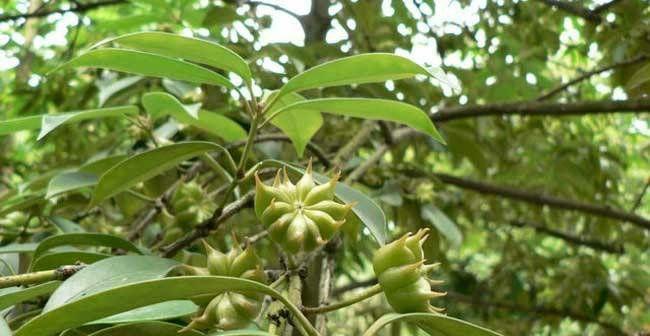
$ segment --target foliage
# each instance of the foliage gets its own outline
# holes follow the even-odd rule
[[[33,335],[415,335],[419,333],[434,335],[610,335],[642,333],[650,329],[650,238],[649,167],[650,9],[646,1],[545,1],[318,0],[278,3],[269,1],[113,0],[58,2],[8,0],[0,13],[0,174],[0,334]]]

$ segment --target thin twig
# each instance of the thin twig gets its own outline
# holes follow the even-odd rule
[[[65,13],[70,12],[81,13],[85,12],[102,7],[122,4],[126,4],[128,0],[105,0],[91,3],[83,4],[67,9],[59,9],[48,11],[39,11],[39,10],[29,13],[24,14],[20,14],[6,15],[0,16],[0,22],[19,19],[24,18],[36,18],[45,17],[57,13]]]
[[[546,100],[574,85],[590,78],[594,76],[613,69],[616,68],[631,65],[642,62],[646,60],[650,59],[649,55],[640,55],[640,56],[627,60],[604,66],[594,70],[586,72],[575,78],[563,84],[562,84],[546,93],[543,94],[535,100],[540,101]]]

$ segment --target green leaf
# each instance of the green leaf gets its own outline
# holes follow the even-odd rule
[[[63,124],[69,124],[85,120],[110,117],[118,117],[127,114],[136,114],[139,109],[135,106],[123,106],[119,107],[114,107],[90,110],[61,114],[43,115],[42,123],[40,132],[37,138],[38,141]]]
[[[99,261],[84,268],[65,281],[52,295],[43,309],[43,313],[55,310],[74,301],[82,300],[96,293],[145,280],[158,279],[164,277],[170,268],[179,265],[177,261],[151,256],[116,256]],[[130,309],[117,310],[116,313],[123,312]],[[90,322],[97,318],[93,318],[85,321]],[[107,317],[115,313],[99,317]]]
[[[387,238],[387,223],[385,215],[382,209],[370,198],[361,192],[353,188],[342,182],[338,182],[335,188],[335,194],[338,199],[346,203],[356,203],[352,210],[367,228],[380,245],[384,245]],[[265,160],[260,163],[260,166],[270,165],[277,166],[285,166],[289,169],[302,175],[305,171],[304,168],[297,167],[277,160]],[[314,180],[320,184],[325,183],[331,179],[324,175],[314,172]]]
[[[230,330],[232,331],[214,332],[207,335],[209,336],[276,336],[265,331],[257,330]]]
[[[47,253],[34,260],[30,266],[30,271],[33,272],[55,269],[61,266],[74,264],[78,262],[89,264],[111,257],[113,255],[107,254],[90,252],[76,251],[63,251],[65,252]]]
[[[1,311],[18,303],[32,299],[41,296],[47,295],[53,292],[62,282],[56,281],[49,282],[26,288],[11,287],[12,291],[8,293],[0,292],[0,311]]]
[[[11,244],[4,246],[0,247],[0,254],[13,253],[29,253],[34,252],[38,245],[38,243],[13,243],[15,244]]]
[[[364,332],[363,336],[370,336],[377,335],[380,329],[389,324],[398,321],[415,323],[430,335],[437,336],[497,336],[501,334],[495,332],[472,324],[468,322],[444,315],[429,313],[409,313],[407,314],[386,314],[374,322],[369,329]]]
[[[45,198],[49,198],[64,193],[96,185],[101,175],[109,169],[126,158],[126,155],[118,155],[97,160],[86,164],[82,166],[76,171],[67,171],[55,176],[49,181]]]
[[[432,204],[426,204],[421,207],[421,216],[432,224],[437,230],[440,233],[447,239],[454,248],[458,248],[462,243],[463,236],[457,225],[450,219],[439,209]]]
[[[268,295],[282,302],[296,319],[297,325],[307,329],[306,335],[315,336],[319,333],[311,326],[306,318],[297,307],[281,294],[272,288],[257,282],[239,278],[212,276],[193,276],[189,277],[175,277],[137,282],[85,295],[73,301],[53,307],[48,304],[40,315],[31,320],[16,331],[15,336],[50,336],[69,328],[73,328],[92,321],[128,310],[161,302],[202,296],[215,295],[225,291],[248,292],[256,292]],[[76,274],[65,282],[52,296],[51,301],[60,292],[66,292],[62,288],[72,279],[88,269],[101,263],[114,260],[122,256],[105,260],[90,266]],[[125,298],[117,301],[116,298]],[[142,258],[154,258],[152,257],[138,257]]]
[[[4,317],[0,317],[0,334],[3,335],[12,335],[12,332]]]
[[[61,246],[74,245],[79,245],[102,246],[121,249],[140,254],[146,253],[132,243],[122,238],[115,236],[106,234],[94,233],[68,233],[49,237],[41,241],[34,253],[34,260],[50,249]]]
[[[117,93],[133,85],[143,78],[140,76],[128,76],[130,77],[121,78],[113,80],[107,81],[98,81],[97,86],[99,90],[98,97],[98,105],[103,106],[107,100]]]
[[[438,141],[444,144],[445,142],[426,113],[417,107],[412,105],[392,100],[361,98],[325,98],[323,99],[316,99],[297,102],[279,109],[273,115],[280,115],[288,111],[297,110],[307,110],[318,111],[340,115],[367,119],[391,121],[404,124],[429,135]]]
[[[310,110],[293,109],[281,113],[271,120],[271,123],[282,130],[291,140],[299,157],[303,156],[305,148],[315,133],[319,130],[323,123],[323,119],[320,111]],[[284,96],[277,101],[269,112],[271,114],[282,108],[297,102],[303,101],[306,99],[297,93],[293,93]]]
[[[203,336],[204,334],[195,330],[190,330],[179,333],[183,326],[167,322],[151,321],[146,322],[132,323],[114,326],[90,334],[89,336],[177,336]]]
[[[104,200],[132,187],[138,183],[146,180],[174,167],[178,164],[186,160],[207,152],[221,150],[226,151],[224,148],[216,144],[208,142],[183,142],[153,149],[133,156],[127,159],[122,161],[107,171],[101,176],[94,192],[90,205],[91,208]]]
[[[123,114],[134,114],[138,111],[136,106],[121,106],[108,108],[69,112],[57,114],[49,114],[37,115],[26,117],[0,121],[0,135],[4,135],[13,133],[24,130],[41,129],[39,134],[37,140],[41,139],[57,127],[63,124],[67,124],[90,119],[119,116]]]
[[[201,84],[206,84],[222,86],[229,88],[234,88],[234,85],[227,79],[221,75],[200,66],[177,59],[139,51],[113,48],[104,48],[92,50],[77,57],[53,70],[72,67],[93,67],[102,68],[139,75],[154,77],[166,78]]]
[[[159,303],[138,308],[129,311],[88,323],[91,324],[107,324],[128,323],[144,321],[151,321],[176,319],[196,314],[199,307],[191,301],[185,300],[173,300]]]
[[[249,84],[252,80],[251,72],[245,60],[231,50],[215,42],[173,34],[161,32],[139,32],[122,36],[106,41],[116,43],[129,48],[166,56],[184,59],[189,61],[207,65],[220,69],[233,72],[239,75]]]
[[[172,116],[180,122],[194,126],[202,130],[222,138],[229,142],[246,139],[247,133],[239,124],[228,118],[219,114],[203,110],[196,109],[194,112],[190,106],[181,104],[174,96],[164,92],[151,92],[143,95],[142,99],[142,103],[148,113],[153,116],[158,116],[162,114],[167,114]]]
[[[649,81],[650,81],[650,64],[647,64],[635,72],[629,80],[625,86],[629,89],[634,89],[644,84]],[[0,133],[1,135],[1,130]]]
[[[14,133],[19,131],[37,129],[41,126],[42,115],[34,115],[36,116],[31,116],[0,121],[0,135],[4,135]]]
[[[86,187],[93,186],[97,183],[98,179],[97,175],[90,173],[72,171],[70,172],[66,172],[53,177],[49,182],[45,198],[50,198],[59,194],[74,190],[77,190]]]
[[[280,96],[289,93],[309,89],[354,84],[381,82],[388,80],[397,80],[412,77],[416,75],[432,76],[441,81],[450,82],[438,73],[433,74],[428,70],[407,58],[393,54],[383,53],[369,53],[342,58],[319,65],[299,74],[288,81],[280,90]]]
[[[65,218],[58,216],[52,216],[47,219],[53,224],[63,233],[76,233],[85,232],[85,230],[78,224]]]

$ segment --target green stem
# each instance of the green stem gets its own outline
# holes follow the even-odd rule
[[[367,299],[376,295],[382,292],[382,287],[378,284],[366,289],[354,296],[342,301],[328,305],[321,306],[317,307],[303,307],[303,312],[310,314],[320,314],[329,312],[337,310],[354,304]]]
[[[14,275],[10,276],[0,277],[0,289],[4,288],[34,284],[38,284],[56,280],[64,280],[83,268],[86,265],[70,265],[68,266],[62,266],[57,269],[37,272]]]

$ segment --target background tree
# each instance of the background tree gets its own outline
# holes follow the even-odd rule
[[[182,163],[144,183],[88,208],[94,190],[78,188],[95,184],[91,177],[123,159],[171,142],[206,140],[221,144],[247,167],[269,158],[304,166],[312,156],[315,171],[328,174],[340,167],[342,181],[376,200],[387,215],[387,242],[424,227],[432,230],[424,247],[425,259],[442,263],[435,275],[448,295],[434,302],[447,313],[509,335],[635,334],[648,331],[650,291],[649,230],[650,205],[645,194],[650,183],[649,69],[650,9],[646,0],[575,1],[373,1],[178,1],[172,0],[8,1],[0,15],[0,105],[4,119],[137,104],[137,109],[112,112],[126,117],[87,119],[54,126],[50,133],[42,131],[40,116],[20,125],[36,130],[15,133],[18,124],[0,123],[2,273],[51,270],[80,261],[89,264],[113,254],[136,253],[142,245],[157,254],[198,266],[204,263],[198,240],[204,237],[224,252],[234,245],[230,233],[255,246],[270,276],[282,272],[288,262],[265,234],[253,211],[252,179],[236,187],[219,167],[231,168],[224,154]],[[228,47],[247,60],[255,79],[250,89],[261,101],[263,89],[279,89],[289,78],[328,61],[368,52],[396,53],[448,73],[451,83],[422,78],[302,91],[306,98],[369,97],[403,101],[426,111],[446,142],[446,146],[398,123],[325,115],[322,127],[317,120],[267,125],[254,137],[255,147],[246,146],[245,133],[254,122],[238,103],[248,98],[242,78],[216,69],[242,91],[99,69],[50,71],[107,38],[148,29],[204,38]],[[303,306],[313,308],[354,297],[376,283],[371,260],[378,247],[371,228],[352,221],[304,266],[301,300]],[[380,316],[392,310],[381,295],[327,315],[304,311],[318,329],[334,335],[360,335]],[[125,238],[137,245],[93,240],[93,244],[110,248],[73,249],[58,246],[80,244],[69,240],[36,248],[45,238],[81,230]],[[38,313],[44,302],[33,299],[4,313],[14,328]],[[415,332],[407,323],[392,324],[393,334]],[[186,113],[226,118],[199,123]],[[272,303],[268,311],[281,321],[281,311]],[[152,274],[170,265],[152,263]],[[230,125],[228,130],[211,128],[214,122]],[[34,299],[50,291],[36,288]],[[51,279],[65,276],[53,271]]]

